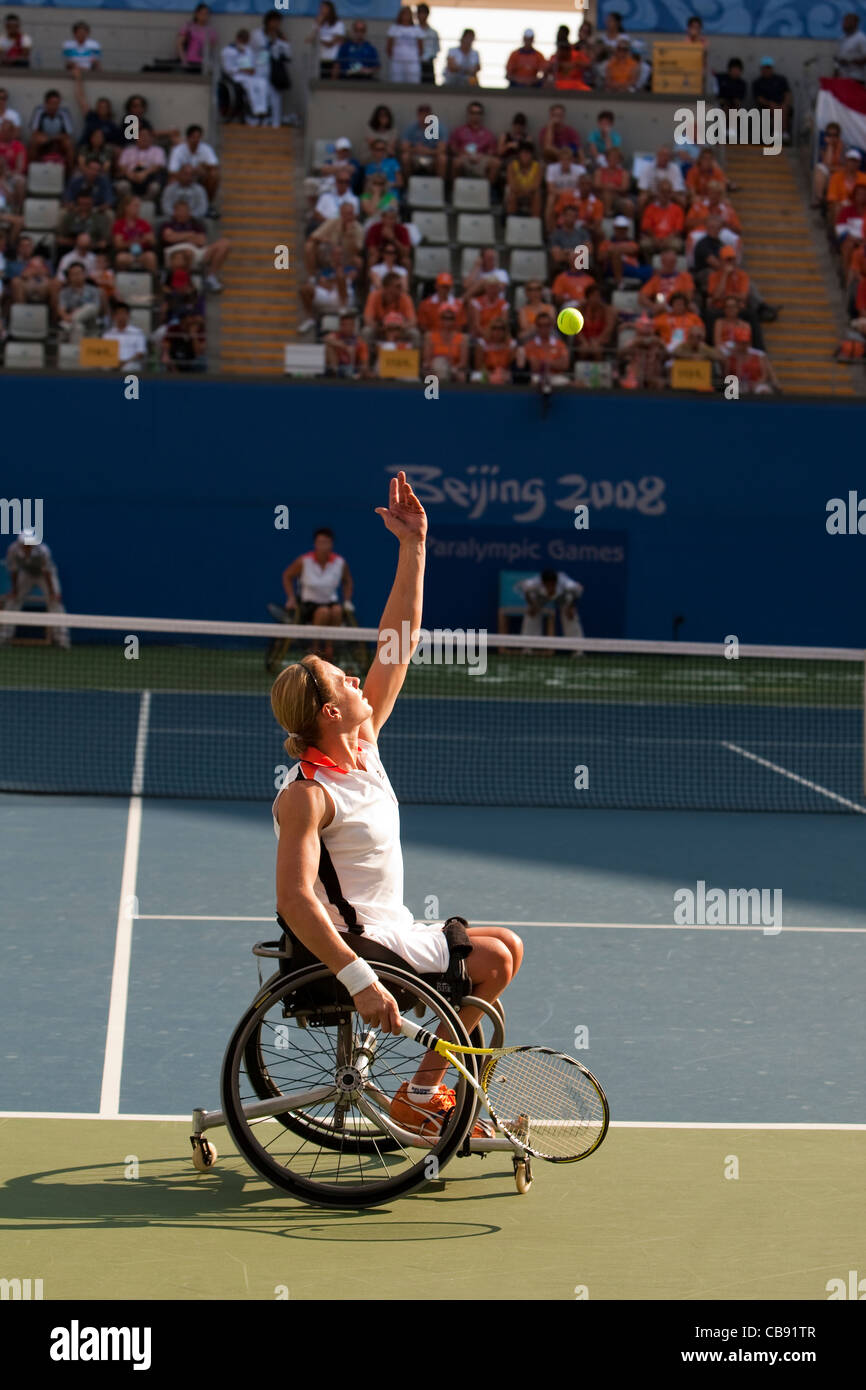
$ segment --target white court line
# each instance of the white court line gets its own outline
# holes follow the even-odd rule
[[[704,1122],[633,1121],[611,1120],[610,1128],[673,1130],[801,1131],[852,1132],[866,1131],[866,1123],[818,1123]],[[182,1123],[188,1126],[192,1123],[190,1114],[108,1114],[85,1112],[0,1111],[0,1120],[15,1119],[112,1120],[143,1122],[161,1122]]]
[[[106,1036],[99,1114],[108,1118],[118,1114],[125,1033],[134,914],[133,903],[136,888],[142,818],[141,793],[143,789],[151,699],[150,691],[143,691],[141,700],[131,783],[131,789],[116,928],[115,949]]]
[[[818,793],[845,806],[856,813],[866,814],[866,808],[843,797],[781,766],[759,756],[733,743],[722,741],[723,747],[745,758],[755,762],[791,780],[801,784]]]
[[[763,925],[713,924],[635,923],[540,921],[511,921],[497,919],[493,920],[476,920],[469,925],[481,927],[498,926],[512,928],[530,927],[589,929],[684,931],[705,931],[765,932]],[[162,921],[232,922],[260,923],[278,927],[273,917],[176,914],[140,914],[137,920]],[[806,926],[784,926],[780,929],[785,932],[844,934],[866,934],[866,927]]]

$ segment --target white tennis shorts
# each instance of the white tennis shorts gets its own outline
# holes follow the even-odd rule
[[[365,924],[364,935],[393,951],[409,963],[418,973],[425,974],[445,973],[449,963],[449,952],[442,922],[417,921],[409,928],[380,925],[373,926]]]

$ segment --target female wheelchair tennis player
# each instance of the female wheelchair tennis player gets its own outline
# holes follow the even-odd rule
[[[523,943],[507,928],[473,928],[460,916],[443,923],[416,922],[404,904],[398,805],[377,752],[377,738],[403,686],[412,649],[395,651],[394,637],[420,628],[426,528],[425,512],[402,472],[390,484],[389,506],[375,509],[400,544],[395,580],[380,623],[378,647],[364,684],[324,659],[312,655],[280,672],[272,689],[272,708],[287,735],[286,748],[299,764],[273,803],[278,846],[276,885],[281,941],[256,944],[254,954],[280,962],[238,1023],[226,1050],[222,1071],[222,1111],[193,1111],[193,1163],[202,1172],[212,1167],[217,1151],[204,1132],[225,1123],[242,1154],[268,1181],[309,1204],[358,1208],[381,1204],[436,1178],[452,1156],[510,1152],[518,1192],[531,1186],[530,1154],[569,1163],[598,1149],[609,1127],[606,1097],[583,1065],[545,1048],[510,1048],[494,1066],[491,1051],[504,1047],[505,1019],[499,998],[521,965]],[[443,1084],[449,1061],[456,1073],[453,1089]],[[496,1111],[490,1091],[496,1077]]]

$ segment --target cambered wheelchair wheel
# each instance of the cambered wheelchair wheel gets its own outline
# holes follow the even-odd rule
[[[253,1168],[275,1186],[313,1205],[359,1208],[387,1202],[436,1177],[461,1144],[473,1117],[475,1094],[463,1077],[457,1076],[454,1109],[435,1142],[410,1144],[391,1133],[381,1117],[389,1118],[389,1106],[401,1083],[410,1080],[423,1056],[416,1043],[367,1028],[331,972],[317,965],[269,982],[241,1019],[227,1047],[222,1070],[222,1099],[226,1124],[237,1146]],[[391,966],[376,965],[377,974],[406,1014],[414,1010],[423,1027],[463,1044],[468,1036],[450,1005],[418,976]]]

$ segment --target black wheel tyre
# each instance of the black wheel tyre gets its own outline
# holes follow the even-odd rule
[[[322,967],[312,967],[275,983],[268,993],[255,1000],[239,1022],[228,1044],[223,1062],[221,1081],[222,1106],[227,1127],[238,1149],[254,1170],[274,1186],[307,1204],[318,1206],[357,1209],[380,1205],[407,1194],[429,1180],[429,1157],[435,1156],[438,1174],[458,1149],[471,1122],[476,1098],[474,1090],[464,1082],[457,1112],[440,1142],[428,1149],[418,1149],[419,1161],[398,1177],[352,1186],[313,1181],[286,1168],[255,1140],[244,1117],[238,1089],[239,1064],[245,1060],[247,1047],[256,1027],[267,1011],[284,996],[295,992],[300,976],[306,985],[330,974]],[[377,971],[384,984],[412,988],[418,997],[434,1004],[443,1021],[449,1023],[457,1039],[464,1043],[467,1036],[458,1016],[444,1000],[415,976],[391,966],[381,966]]]

